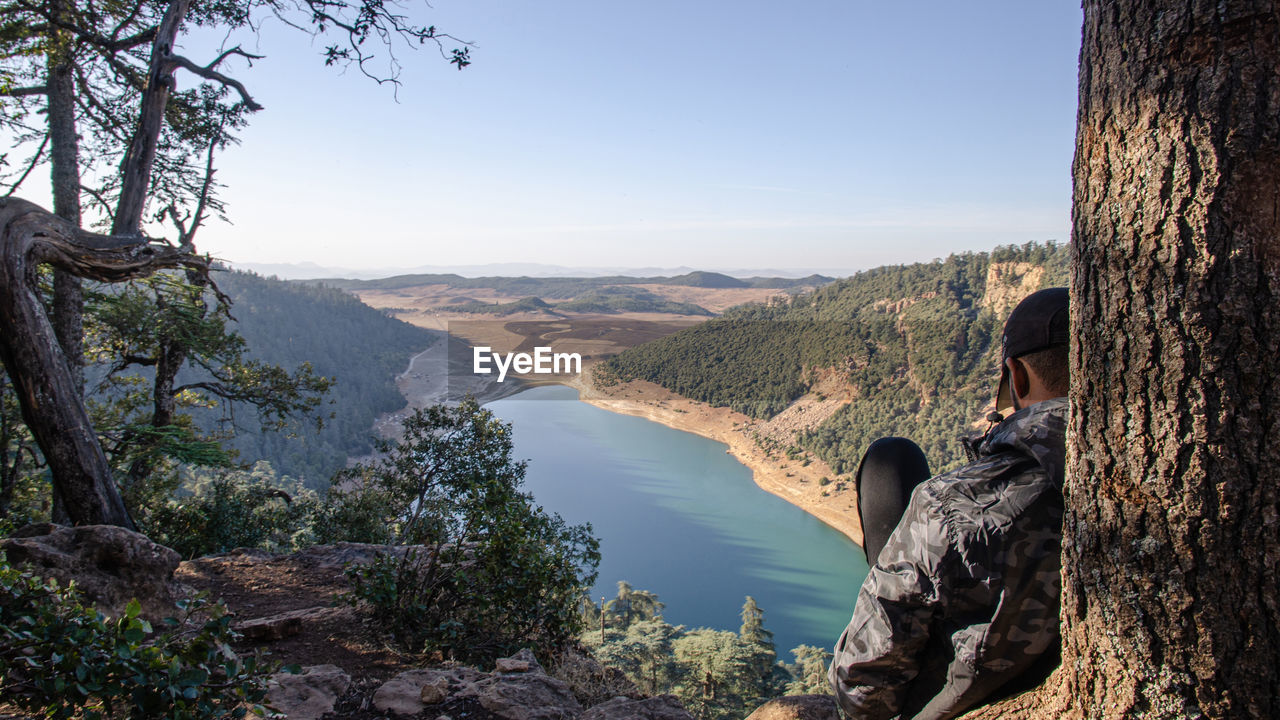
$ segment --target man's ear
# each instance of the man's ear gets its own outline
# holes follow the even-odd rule
[[[1009,370],[1011,396],[1019,398],[1026,398],[1030,393],[1030,379],[1026,365],[1018,359],[1014,358],[1008,358],[1005,362]]]

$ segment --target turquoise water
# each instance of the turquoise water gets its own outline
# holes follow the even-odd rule
[[[756,487],[747,468],[726,453],[726,445],[640,418],[611,413],[578,401],[575,389],[545,385],[486,405],[513,428],[516,457],[529,460],[525,488],[547,509],[574,523],[590,522],[601,541],[602,560],[592,598],[613,597],[619,580],[656,593],[667,606],[665,616],[670,623],[737,630],[744,597],[751,594],[764,610],[766,627],[774,632],[780,659],[791,660],[788,650],[802,643],[831,648],[850,617],[858,587],[868,571],[861,550],[844,536],[794,506]]]

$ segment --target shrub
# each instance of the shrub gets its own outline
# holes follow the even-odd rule
[[[355,598],[371,603],[393,634],[413,650],[439,650],[462,658],[489,659],[527,646],[546,654],[560,649],[579,631],[581,622],[577,605],[582,588],[593,583],[600,552],[589,525],[571,526],[534,504],[533,497],[519,491],[526,464],[512,460],[511,429],[470,398],[453,409],[440,405],[418,410],[405,421],[402,441],[383,445],[384,456],[374,464],[358,466],[338,475],[316,524],[319,541],[362,540],[409,546],[404,553],[389,553],[372,564],[351,570]]]
[[[145,530],[157,542],[172,548],[184,557],[193,557],[231,550],[236,547],[255,547],[275,551],[290,551],[309,543],[312,517],[316,511],[317,499],[312,491],[295,486],[290,493],[265,479],[234,472],[222,472],[197,486],[192,497],[169,499],[151,511]]]
[[[111,620],[81,603],[74,586],[62,587],[11,567],[0,553],[0,695],[22,708],[50,718],[82,717],[91,720],[114,717],[192,719],[243,717],[249,709],[262,715],[268,669],[259,665],[256,657],[239,657],[228,644],[235,638],[225,606],[199,598],[179,604],[185,621],[166,620],[164,632],[157,633],[139,614],[140,605],[133,600],[122,617]],[[194,630],[186,623],[199,615],[207,618]]]

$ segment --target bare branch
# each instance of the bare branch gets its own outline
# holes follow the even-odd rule
[[[160,214],[160,220],[168,216],[179,233],[179,238],[185,237],[187,233],[187,229],[185,224],[185,220],[190,218],[189,214],[183,217],[179,217],[177,207],[171,202]],[[180,241],[179,244],[185,244]]]
[[[97,36],[84,39],[104,49],[117,52],[144,45],[153,41],[158,27],[152,26],[140,32],[122,39],[109,39]]]
[[[27,168],[22,174],[11,186],[9,190],[4,197],[9,197],[18,189],[38,164],[42,158],[45,149],[49,141],[49,134],[46,133],[38,149]]]
[[[81,191],[86,193],[96,202],[101,205],[105,213],[109,216],[112,211],[112,206],[96,189],[82,184],[81,186]]]
[[[241,46],[238,45],[225,51],[205,67],[211,70],[215,68],[220,64],[228,57],[232,55],[239,55],[244,57],[249,60],[250,67],[252,64],[252,60],[262,59],[266,56],[252,54],[243,50]]]
[[[101,129],[108,132],[118,140],[127,140],[128,134],[125,124],[115,113],[112,109],[104,104],[93,91],[81,68],[76,67],[77,78],[79,85],[76,95],[76,101],[81,110]]]
[[[0,90],[0,96],[15,97],[21,97],[35,95],[43,95],[48,94],[48,90],[47,86],[36,86],[17,88],[11,88]]]
[[[192,61],[180,55],[170,55],[167,61],[175,67],[180,67],[206,79],[212,80],[237,91],[246,107],[252,111],[258,111],[264,109],[248,93],[242,83],[213,69],[215,65],[231,53],[235,51],[248,57],[254,57],[235,48],[226,52],[216,60],[208,66],[199,66]]]
[[[110,35],[110,40],[114,43],[119,37],[120,33],[134,21],[142,10],[144,4],[142,0],[138,0],[130,11],[113,30]],[[154,31],[153,27],[147,30]]]
[[[141,91],[145,89],[146,85],[146,79],[139,71],[120,60],[115,54],[108,54],[102,56],[109,66],[131,86],[136,90]]]
[[[111,38],[59,18],[52,17],[41,10],[29,5],[24,5],[28,10],[45,18],[48,24],[46,27],[69,32],[77,43],[87,44],[114,53],[125,51],[153,42],[157,31],[157,26],[152,26],[127,37],[119,38],[115,36],[127,25],[123,23],[116,28]],[[125,20],[131,22],[137,15],[132,15]]]
[[[207,208],[213,186],[213,179],[215,174],[214,163],[215,150],[223,141],[223,127],[220,126],[216,137],[209,145],[206,156],[205,173],[191,225],[189,230],[183,230],[180,236],[180,246],[189,251],[193,250],[194,237],[196,232],[205,220]]]

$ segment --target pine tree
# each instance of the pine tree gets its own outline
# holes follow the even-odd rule
[[[742,624],[739,631],[739,637],[753,651],[753,667],[755,675],[754,689],[758,698],[762,699],[772,694],[773,688],[774,667],[777,657],[772,632],[764,628],[764,613],[752,596],[747,596],[741,611]]]

